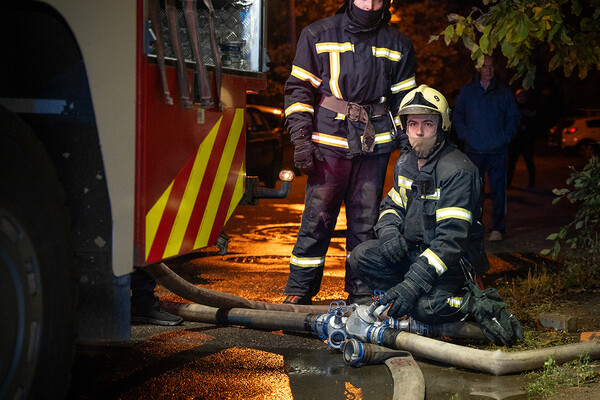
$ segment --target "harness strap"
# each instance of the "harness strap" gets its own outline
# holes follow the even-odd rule
[[[365,124],[365,126],[362,137],[362,151],[369,153],[373,151],[375,143],[375,131],[370,119],[373,117],[389,114],[389,108],[384,104],[378,104],[362,105],[355,103],[342,100],[333,96],[323,96],[320,103],[320,106],[335,112],[346,116],[351,121],[359,121]]]
[[[350,120],[355,121],[359,120],[366,124],[369,118],[384,115],[386,115],[389,109],[386,104],[376,103],[378,104],[360,105],[356,103],[345,101],[333,96],[324,95],[321,100],[320,105],[321,106],[340,114],[346,115]]]

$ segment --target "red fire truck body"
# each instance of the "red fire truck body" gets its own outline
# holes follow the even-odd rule
[[[4,54],[0,69],[0,298],[4,309],[0,339],[0,398],[63,398],[66,388],[76,340],[125,340],[130,334],[129,274],[136,265],[142,267],[214,245],[236,206],[256,193],[256,183],[246,176],[246,144],[245,111],[247,90],[259,90],[266,87],[265,0],[118,0],[96,1],[50,0],[3,2],[0,8],[0,43]]]

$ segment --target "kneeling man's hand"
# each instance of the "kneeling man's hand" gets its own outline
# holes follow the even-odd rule
[[[380,244],[379,251],[384,258],[393,263],[399,263],[408,251],[408,246],[404,238],[395,226],[390,226],[382,229],[379,233],[379,240]]]
[[[405,280],[387,291],[385,295],[381,298],[381,302],[384,304],[392,303],[387,313],[389,317],[399,318],[410,313],[414,306],[421,292],[417,284],[409,279],[405,279]]]

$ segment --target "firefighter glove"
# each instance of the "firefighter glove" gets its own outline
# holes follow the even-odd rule
[[[410,313],[422,291],[417,284],[410,279],[407,279],[388,290],[385,295],[380,300],[384,304],[392,303],[388,311],[388,316],[396,318],[399,318]]]
[[[462,312],[473,317],[479,324],[485,336],[492,342],[496,344],[511,347],[515,342],[524,338],[523,328],[518,320],[507,310],[506,305],[495,288],[488,288],[482,291],[474,282],[468,281],[466,288],[467,292],[463,298]]]
[[[379,244],[380,242],[379,250],[384,258],[393,263],[398,263],[403,259],[408,251],[408,246],[404,238],[395,226],[389,226],[379,231]]]
[[[303,173],[309,175],[316,172],[316,160],[324,161],[324,157],[320,151],[310,139],[306,140],[298,141],[295,143],[294,158],[294,165]]]

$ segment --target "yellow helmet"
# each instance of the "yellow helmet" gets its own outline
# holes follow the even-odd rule
[[[423,114],[437,114],[441,115],[442,123],[440,128],[444,131],[449,131],[451,126],[450,115],[451,110],[445,97],[438,91],[422,83],[418,88],[414,89],[405,95],[400,105],[399,110],[401,129],[406,130],[406,115]]]

